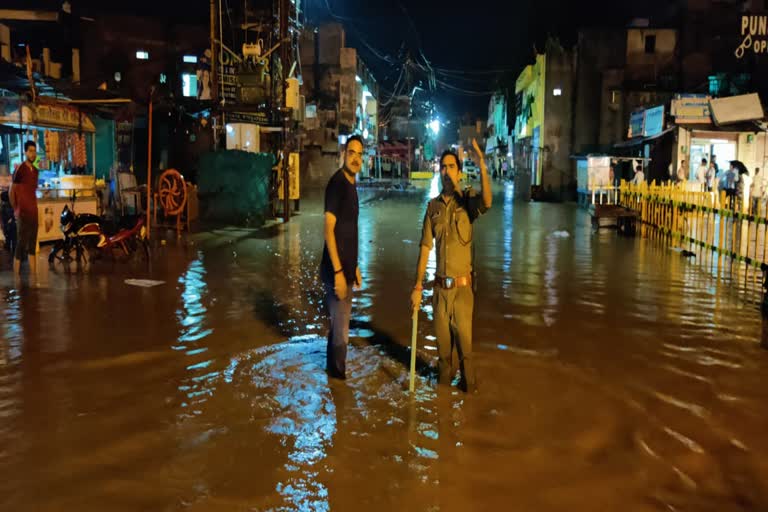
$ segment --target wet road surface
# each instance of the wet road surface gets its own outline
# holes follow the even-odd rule
[[[588,216],[573,205],[512,204],[512,189],[498,186],[492,211],[478,221],[476,235],[480,293],[476,300],[475,345],[480,391],[477,397],[433,386],[436,351],[425,300],[419,323],[421,373],[413,400],[406,394],[410,316],[407,310],[427,192],[361,192],[360,265],[366,283],[355,297],[347,382],[329,381],[325,374],[325,321],[316,276],[322,244],[321,201],[304,200],[301,214],[287,225],[256,231],[225,229],[198,234],[187,244],[162,248],[150,274],[129,265],[93,269],[88,275],[46,272],[37,288],[16,287],[6,270],[0,278],[3,305],[0,320],[0,511],[192,511],[521,510],[733,511],[768,510],[768,390],[764,389],[768,355],[760,346],[760,313],[675,253],[649,241],[618,238],[611,232],[592,233]],[[162,279],[166,283],[150,289],[125,285],[126,277]]]

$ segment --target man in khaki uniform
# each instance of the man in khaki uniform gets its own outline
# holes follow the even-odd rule
[[[436,244],[436,270],[433,300],[434,323],[438,345],[439,361],[439,383],[450,385],[457,369],[454,365],[453,352],[457,350],[463,385],[467,391],[475,391],[476,380],[472,359],[472,325],[474,298],[473,283],[473,222],[491,207],[492,198],[489,177],[483,155],[475,140],[473,145],[481,171],[481,195],[476,194],[471,188],[463,190],[458,186],[462,176],[459,156],[450,151],[443,152],[440,162],[442,193],[429,202],[424,219],[415,285],[411,297],[411,306],[414,311],[418,310],[422,297],[422,285],[430,252]]]

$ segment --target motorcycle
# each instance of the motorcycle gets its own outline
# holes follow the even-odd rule
[[[144,216],[133,219],[125,218],[123,224],[111,232],[107,224],[101,217],[91,214],[76,214],[65,205],[60,218],[61,228],[64,238],[56,242],[49,256],[49,263],[54,264],[58,262],[66,264],[75,261],[82,263],[93,261],[104,255],[115,257],[115,250],[128,258],[138,252],[144,256],[149,262],[150,250]]]
[[[84,239],[91,239],[97,242],[101,236],[103,231],[102,226],[102,220],[99,216],[92,214],[76,214],[66,204],[60,216],[60,227],[64,238],[56,242],[49,256],[49,263],[53,264],[54,262],[68,263],[74,260],[82,261],[84,254]],[[71,254],[75,251],[75,257]]]

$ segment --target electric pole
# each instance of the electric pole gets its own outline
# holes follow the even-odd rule
[[[214,122],[212,127],[214,136],[213,138],[214,150],[218,150],[218,136],[217,131],[219,128],[215,121],[219,103],[219,78],[217,68],[219,50],[220,46],[217,45],[216,34],[216,20],[217,16],[216,7],[216,0],[210,0],[210,39],[211,51],[210,68],[211,77],[210,88],[210,97],[213,105],[212,114],[212,118]]]
[[[289,0],[279,0],[280,46],[281,44],[281,77],[283,88],[282,108],[280,111],[283,117],[282,158],[283,205],[283,221],[287,223],[290,219],[290,202],[289,193],[290,189],[289,178],[289,154],[290,156],[289,133],[290,111],[288,108],[288,78],[287,74],[290,67],[289,57],[290,59],[289,19],[288,10],[290,5]]]

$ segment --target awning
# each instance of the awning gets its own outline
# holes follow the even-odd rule
[[[720,126],[712,124],[690,124],[680,125],[680,127],[692,132],[694,131],[705,132],[738,133],[759,133],[764,131],[756,121],[749,121]]]
[[[639,137],[626,141],[616,144],[612,147],[617,148],[626,148],[633,147],[639,145],[658,139],[671,132],[677,128],[676,126],[664,129],[661,133],[652,136],[646,137]]]

